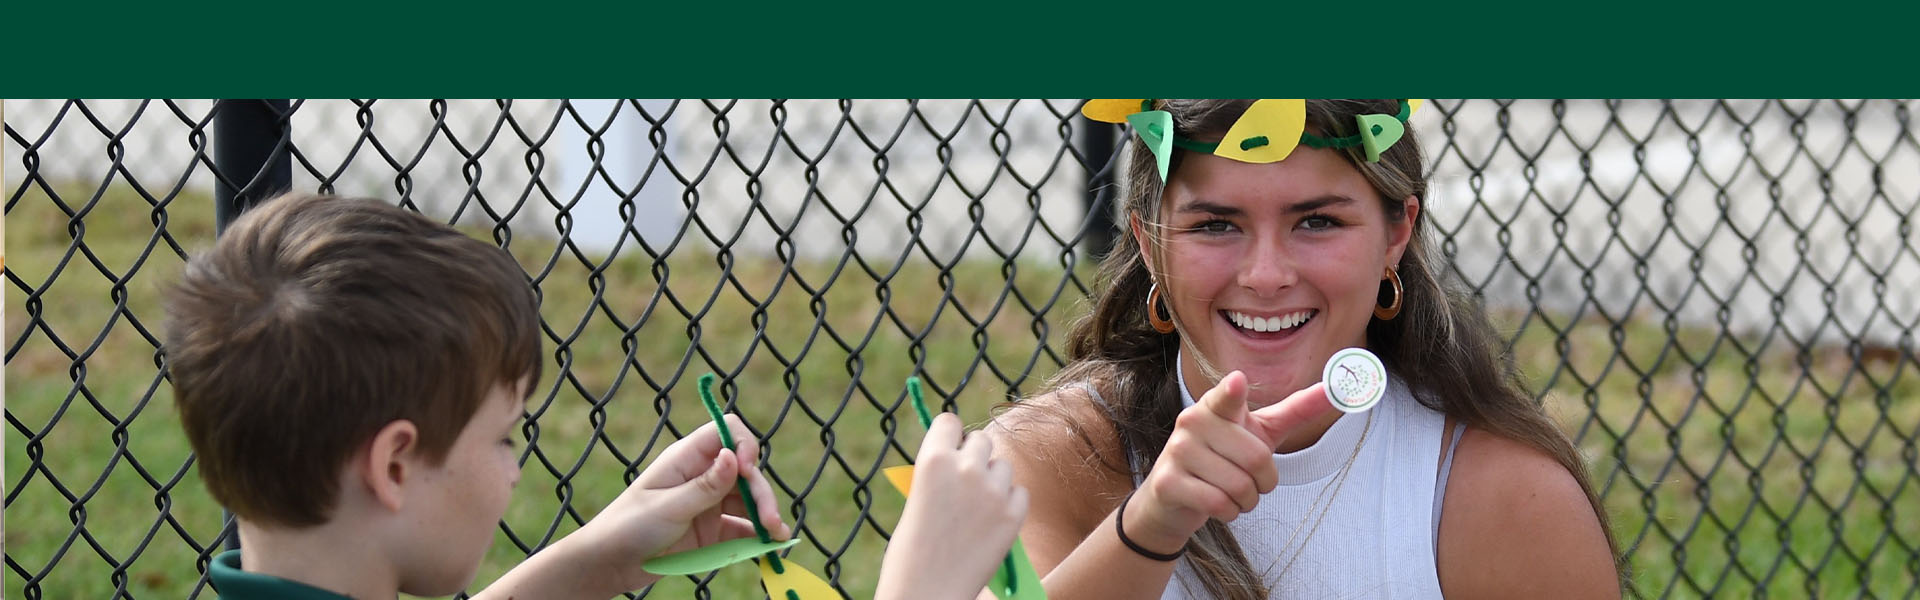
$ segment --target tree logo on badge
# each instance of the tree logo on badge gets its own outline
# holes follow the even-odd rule
[[[1334,406],[1344,412],[1358,412],[1370,409],[1383,398],[1387,383],[1386,371],[1382,362],[1373,353],[1361,348],[1347,348],[1334,353],[1327,363],[1323,375],[1328,397]]]

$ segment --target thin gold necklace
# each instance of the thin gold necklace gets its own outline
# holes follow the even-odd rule
[[[1296,525],[1293,532],[1281,547],[1283,552],[1291,547],[1292,551],[1286,563],[1281,569],[1279,573],[1283,575],[1297,559],[1332,507],[1332,501],[1337,499],[1339,491],[1347,477],[1370,432],[1375,412],[1370,410],[1365,425],[1352,453],[1330,484],[1322,488],[1313,501],[1309,510],[1315,507],[1320,509],[1305,537],[1300,539],[1299,547],[1293,547],[1294,539],[1300,535],[1301,529],[1306,527],[1306,522]],[[1327,504],[1322,505],[1322,499],[1327,500]]]

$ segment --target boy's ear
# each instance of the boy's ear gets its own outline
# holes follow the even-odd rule
[[[418,474],[412,471],[419,445],[419,434],[416,425],[405,419],[390,422],[374,435],[356,469],[360,479],[377,503],[392,511],[399,511],[404,503],[403,485]]]

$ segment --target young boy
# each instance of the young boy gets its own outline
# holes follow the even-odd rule
[[[212,249],[193,257],[168,303],[167,363],[182,423],[213,496],[236,515],[242,549],[217,556],[209,572],[223,598],[386,598],[451,595],[469,585],[520,474],[512,438],[541,369],[538,304],[522,270],[506,252],[422,216],[375,201],[292,194],[264,203],[236,220]],[[735,416],[726,418],[739,452],[722,449],[717,427],[709,423],[668,447],[618,498],[580,529],[529,558],[475,598],[608,598],[658,580],[639,567],[648,557],[753,535],[734,481],[744,476],[766,527],[777,540],[791,535],[757,466],[755,440]],[[907,574],[920,596],[971,597],[984,585],[1015,536],[1026,509],[1025,491],[1012,485],[1007,464],[988,460],[981,435],[961,446],[957,420],[945,416],[926,440],[917,479],[948,493],[913,495],[882,570],[883,598],[905,597]]]

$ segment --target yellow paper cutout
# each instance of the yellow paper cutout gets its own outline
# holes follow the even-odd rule
[[[908,495],[910,491],[914,467],[910,465],[883,468],[883,473],[889,482],[901,493],[903,497]]]
[[[784,561],[782,567],[785,573],[775,573],[770,561],[760,559],[759,566],[763,586],[769,597],[778,600],[785,600],[789,598],[787,592],[792,591],[799,600],[845,600],[844,596],[819,577],[790,560]]]
[[[1118,124],[1126,123],[1126,116],[1141,111],[1143,99],[1090,99],[1082,108],[1083,115],[1090,119],[1097,121]]]
[[[1268,163],[1280,161],[1287,157],[1298,144],[1305,125],[1305,103],[1303,99],[1260,99],[1253,103],[1228,131],[1214,151],[1214,155],[1249,163]],[[1243,150],[1242,145],[1245,140],[1259,136],[1267,138],[1265,144]]]
[[[1423,104],[1424,100],[1420,99],[1408,99],[1407,101],[1409,105],[1409,119],[1412,114],[1416,113]]]

